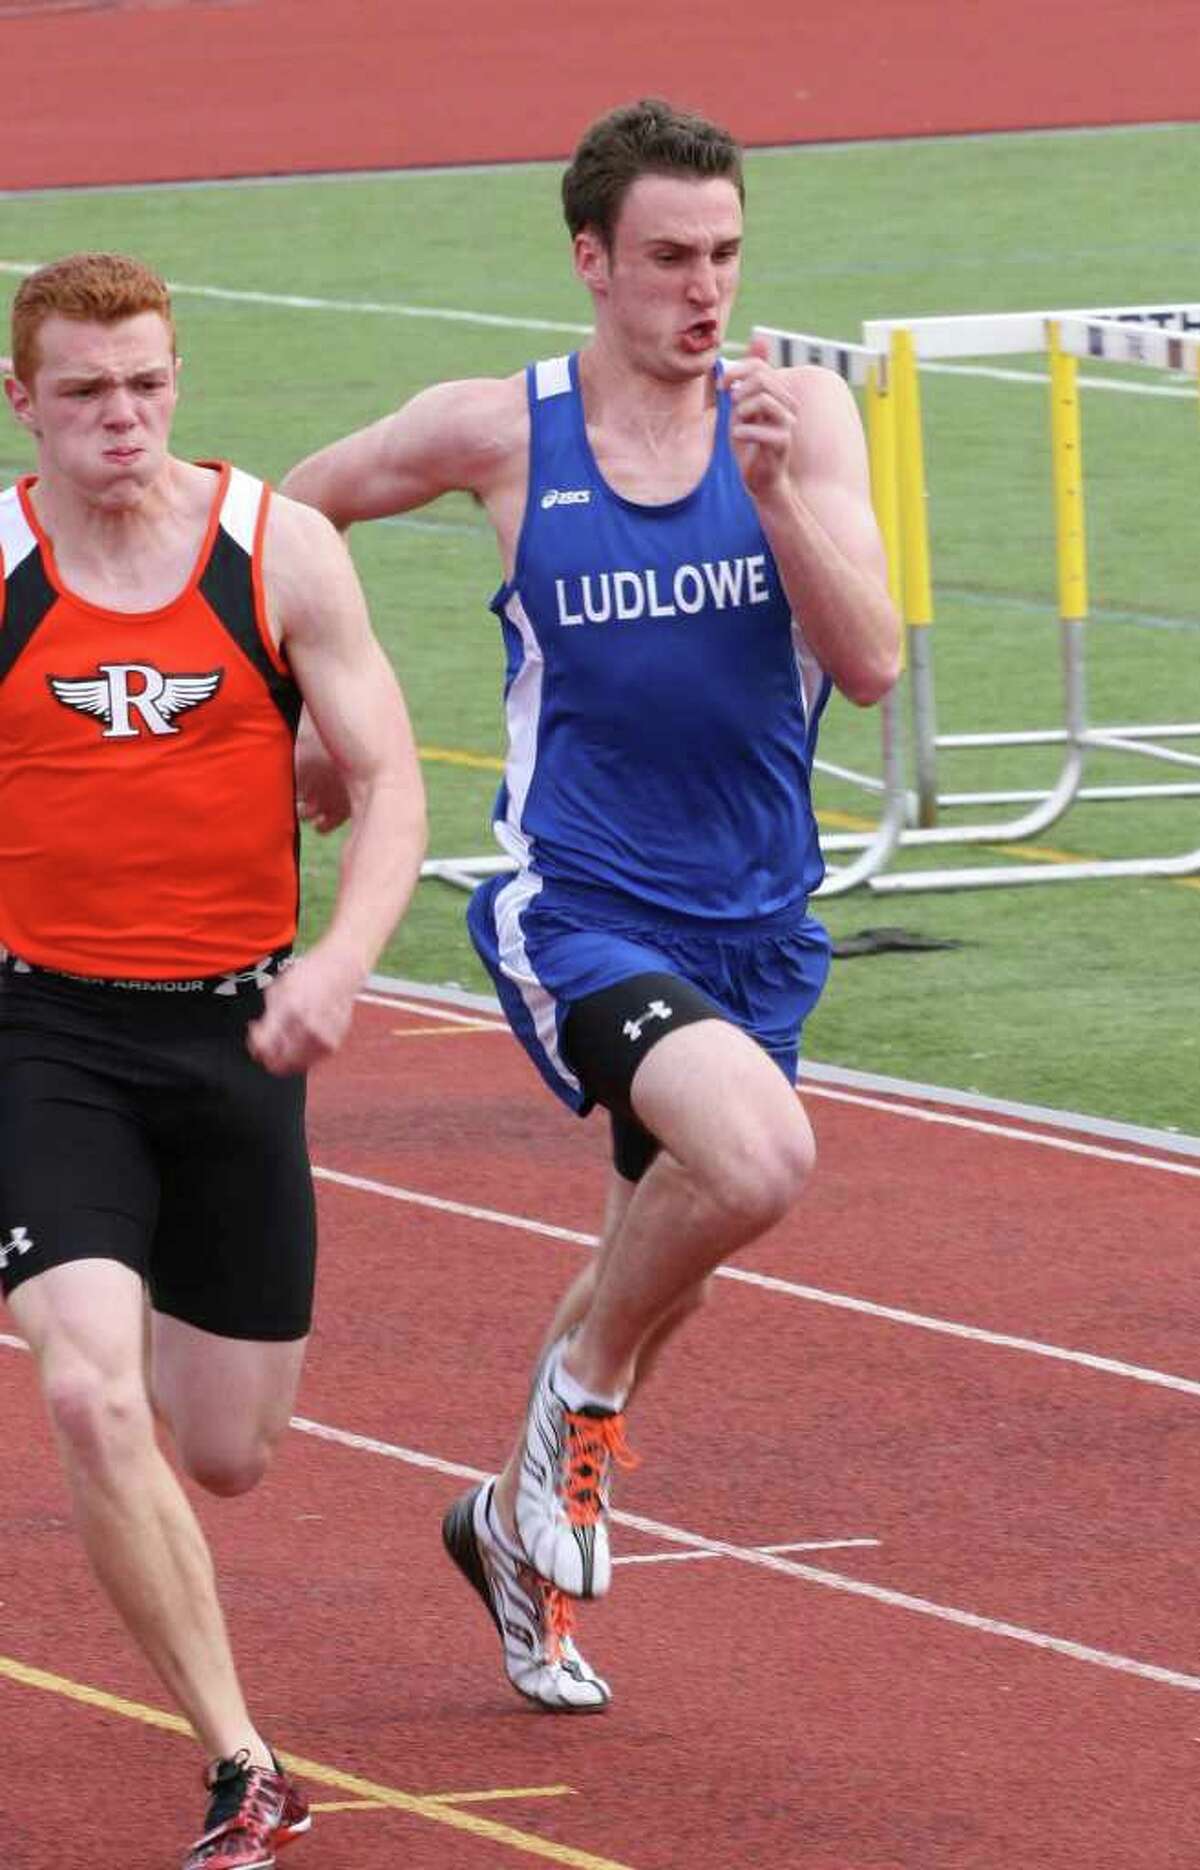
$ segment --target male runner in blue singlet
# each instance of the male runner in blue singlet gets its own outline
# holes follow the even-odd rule
[[[795,1091],[799,1031],[826,979],[829,940],[807,905],[824,872],[808,788],[818,722],[832,685],[863,706],[879,700],[897,676],[899,635],[871,506],[861,425],[849,390],[822,369],[775,370],[758,354],[724,365],[719,356],[739,276],[743,191],[740,151],[724,131],[654,100],[616,110],[585,133],[562,184],[576,272],[594,299],[595,333],[576,355],[543,360],[514,378],[444,383],[295,468],[283,486],[342,525],[411,509],[455,488],[476,493],[496,530],[505,579],[492,604],[504,634],[509,749],[494,828],[515,866],[474,893],[468,925],[514,1031],[552,1091],[580,1114],[599,1102],[611,1113],[614,1163],[600,1254],[559,1303],[517,1443],[504,1473],[455,1504],[443,1527],[448,1549],[495,1616],[513,1685],[543,1705],[578,1710],[605,1706],[610,1692],[563,1633],[567,1599],[602,1595],[611,1581],[606,1518],[610,1462],[625,1460],[622,1410],[656,1350],[699,1300],[707,1275],[789,1210],[813,1166],[813,1135]],[[336,822],[340,803],[313,740],[300,782],[318,823]]]

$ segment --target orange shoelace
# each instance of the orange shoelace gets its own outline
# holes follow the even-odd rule
[[[568,1518],[576,1525],[592,1525],[598,1520],[603,1502],[603,1489],[610,1461],[627,1470],[638,1466],[638,1458],[626,1445],[623,1414],[601,1417],[568,1411],[565,1415],[569,1441],[564,1488]]]
[[[561,1657],[563,1641],[574,1635],[575,1619],[570,1599],[559,1589],[543,1580],[539,1580],[544,1616],[548,1637],[546,1660],[551,1664],[557,1663]]]

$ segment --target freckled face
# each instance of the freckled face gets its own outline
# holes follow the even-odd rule
[[[178,366],[168,325],[157,312],[147,311],[109,325],[50,315],[36,331],[37,366],[28,385],[9,378],[6,387],[16,418],[37,440],[39,473],[67,480],[86,497],[107,506],[133,505],[163,468],[178,391]]]
[[[694,377],[710,371],[723,341],[739,280],[743,227],[742,210],[734,184],[722,178],[693,179],[676,175],[640,176],[625,196],[608,250],[591,229],[576,237],[576,267],[596,299],[597,330],[615,340],[635,364],[669,380]]]

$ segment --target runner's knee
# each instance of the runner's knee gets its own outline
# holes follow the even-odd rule
[[[153,1445],[153,1424],[150,1406],[139,1374],[132,1371],[108,1372],[87,1357],[75,1357],[53,1363],[42,1378],[48,1416],[70,1464],[94,1474],[116,1469]]]
[[[207,1491],[219,1497],[230,1498],[249,1492],[261,1481],[270,1463],[274,1445],[274,1440],[261,1432],[240,1441],[213,1441],[202,1435],[177,1437],[176,1447],[180,1463],[190,1478]]]
[[[798,1123],[779,1123],[758,1129],[740,1128],[729,1133],[722,1146],[715,1150],[701,1172],[708,1193],[719,1207],[761,1231],[773,1225],[795,1204],[811,1172],[815,1161],[814,1139],[802,1115]]]

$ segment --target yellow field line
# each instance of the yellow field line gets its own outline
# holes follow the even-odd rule
[[[288,1752],[278,1756],[287,1769],[305,1779],[369,1802],[381,1808],[404,1812],[531,1856],[539,1857],[572,1870],[631,1870],[629,1866],[462,1811],[444,1795],[421,1796],[405,1793]],[[0,1655],[0,1677],[146,1725],[191,1737],[191,1728],[177,1715],[122,1698]]]
[[[998,843],[979,846],[996,854],[1023,858],[1032,863],[1065,864],[1098,860],[1049,847],[1022,843]],[[822,810],[818,815],[819,823],[830,828],[869,831],[874,829],[873,822],[856,814],[838,811]],[[1165,879],[1181,887],[1200,890],[1200,878],[1178,877]]]
[[[482,1020],[468,1022],[452,1027],[443,1027],[428,1026],[413,1028],[392,1029],[391,1036],[450,1037],[483,1031],[507,1032],[508,1028],[493,1020]]]
[[[487,1803],[504,1800],[549,1798],[575,1795],[575,1788],[563,1785],[550,1786],[501,1788],[468,1792],[432,1794],[426,1795],[430,1803],[451,1804]],[[377,1811],[389,1809],[382,1801],[371,1799],[311,1802],[311,1810],[315,1813],[329,1814],[356,1811]]]
[[[504,763],[501,757],[477,754],[463,750],[421,746],[417,748],[420,760],[430,763],[441,763],[491,771],[503,771]]]

